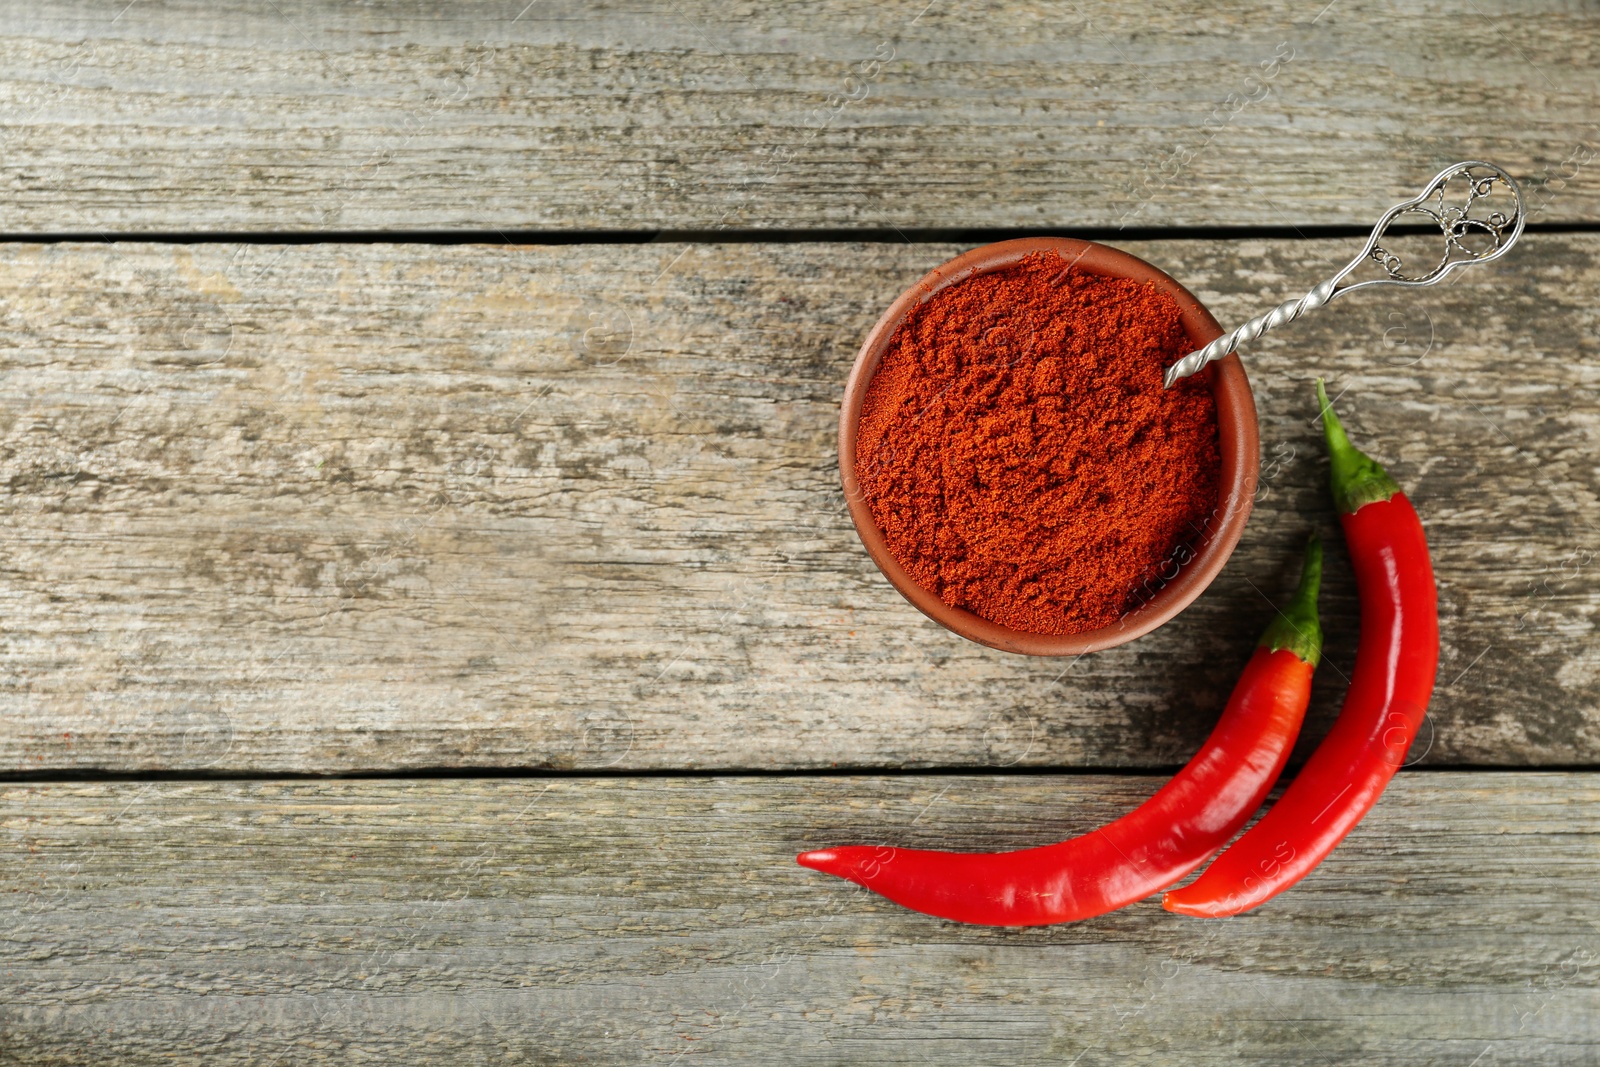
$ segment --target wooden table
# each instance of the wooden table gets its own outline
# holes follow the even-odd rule
[[[1427,7],[1353,0],[1303,6],[943,4],[470,1],[459,5],[81,1],[4,11],[0,300],[4,694],[0,714],[0,1063],[178,1063],[1581,1064],[1600,1062],[1600,468],[1600,84],[1593,8],[1446,0]],[[1261,340],[1246,355],[1263,418],[1263,484],[1252,523],[1225,574],[1183,617],[1140,642],[1075,661],[1030,660],[971,645],[917,615],[871,567],[842,508],[833,438],[841,385],[865,329],[905,285],[960,249],[1008,235],[1052,232],[1101,237],[1170,270],[1229,323],[1304,289],[1349,255],[1370,219],[1446,163],[1477,156],[1525,177],[1534,224],[1507,260],[1420,295],[1366,295]],[[1440,573],[1441,682],[1417,748],[1374,814],[1299,888],[1244,918],[1203,923],[1144,904],[1082,924],[1024,931],[961,927],[913,914],[793,864],[796,850],[850,840],[976,848],[1024,847],[1081,832],[1147,797],[1205,736],[1310,527],[1335,535],[1308,381],[1328,375],[1350,426],[1420,501]],[[1306,735],[1312,743],[1331,721],[1353,654],[1357,605],[1336,539],[1323,611],[1331,639]]]

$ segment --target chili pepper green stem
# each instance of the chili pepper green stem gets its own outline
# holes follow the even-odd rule
[[[1271,651],[1288,650],[1313,667],[1319,664],[1323,643],[1323,637],[1318,614],[1318,598],[1322,568],[1322,548],[1320,538],[1313,532],[1306,545],[1300,580],[1288,606],[1282,610],[1266,629],[1258,645]]]
[[[1352,445],[1331,405],[1323,380],[1319,378],[1315,384],[1322,416],[1324,433],[1330,456],[1330,487],[1336,506],[1341,514],[1352,514],[1364,505],[1390,499],[1401,490],[1381,465]]]

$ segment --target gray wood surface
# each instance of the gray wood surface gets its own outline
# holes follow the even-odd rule
[[[1246,917],[1210,922],[1165,914],[1154,899],[1082,924],[1022,931],[963,927],[903,911],[855,887],[795,866],[797,849],[854,840],[991,849],[1042,843],[1091,828],[1148,796],[1159,779],[1098,776],[58,784],[0,789],[0,1059],[17,1064],[93,1063],[730,1063],[1299,1064],[1592,1064],[1600,1047],[1600,910],[1592,875],[1600,838],[1600,775],[1414,771],[1401,774],[1368,820],[1302,885]]]
[[[1246,538],[1223,577],[1180,620],[1129,647],[1073,661],[1029,660],[973,646],[918,616],[874,570],[851,531],[837,484],[834,430],[841,385],[863,333],[900,289],[962,246],[922,244],[271,245],[273,233],[660,229],[705,240],[742,230],[1361,225],[1449,161],[1488,157],[1523,178],[1536,224],[1600,221],[1600,98],[1593,5],[1319,0],[1305,7],[985,3],[722,5],[683,0],[329,4],[319,0],[0,3],[0,236],[220,233],[241,243],[0,243],[0,845],[0,1064],[650,1063],[1579,1065],[1600,1059],[1600,773],[1600,698],[1600,310],[1600,235],[1535,232],[1501,265],[1416,296],[1363,295],[1262,341],[1248,356],[1263,421],[1263,484]],[[1088,830],[1147,798],[1162,775],[1019,773],[1035,767],[1149,769],[1180,763],[1200,744],[1313,525],[1333,539],[1323,613],[1330,639],[1301,753],[1330,722],[1354,653],[1356,604],[1326,495],[1308,382],[1327,374],[1347,423],[1419,502],[1441,580],[1441,685],[1410,762],[1371,817],[1301,886],[1252,915],[1215,923],[1167,915],[1153,900],[1083,924],[1027,931],[968,928],[921,917],[792,863],[797,850],[854,841],[972,849],[1026,847]],[[1166,240],[1125,244],[1186,282],[1227,323],[1320,281],[1350,241]],[[850,768],[982,767],[996,774],[850,776]],[[606,769],[616,777],[494,778],[501,768]],[[272,781],[273,773],[406,775],[433,767],[464,776]],[[693,777],[661,771],[838,771],[835,775]]]
[[[1471,157],[1493,159],[1529,180],[1542,220],[1600,219],[1593,163],[1600,149],[1593,6],[1460,0],[1418,6],[1368,0],[1281,5],[948,3],[938,0],[866,6],[834,0],[768,7],[671,0],[612,5],[578,0],[488,0],[339,5],[309,0],[11,3],[0,9],[0,233],[483,228],[716,228],[1362,224],[1444,164]]]
[[[1309,384],[1326,373],[1349,426],[1417,499],[1434,547],[1444,629],[1440,687],[1413,758],[1432,763],[1576,764],[1600,757],[1600,577],[1593,561],[1600,518],[1597,237],[1535,234],[1497,269],[1410,297],[1358,296],[1265,339],[1248,358],[1263,418],[1263,488],[1243,544],[1218,582],[1180,619],[1140,642],[1074,661],[1025,658],[981,648],[925,621],[875,571],[849,525],[838,486],[834,438],[838,397],[860,338],[890,299],[956,247],[919,245],[716,245],[568,247],[13,245],[0,250],[0,456],[4,550],[0,770],[343,772],[431,767],[752,768],[946,765],[1159,767],[1184,762],[1210,728],[1250,646],[1292,580],[1300,540],[1313,525],[1336,538]],[[1167,242],[1128,246],[1188,282],[1224,321],[1237,321],[1340,261],[1349,242]],[[1329,642],[1307,738],[1330,722],[1353,658],[1357,606],[1337,539],[1323,606]]]

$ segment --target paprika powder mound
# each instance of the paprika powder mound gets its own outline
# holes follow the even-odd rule
[[[1217,507],[1220,460],[1215,402],[1204,381],[1191,377],[1163,390],[1162,370],[1191,349],[1174,299],[1150,284],[1073,269],[1053,251],[1028,255],[1014,265],[946,287],[909,312],[894,334],[867,389],[857,433],[855,473],[891,554],[915,581],[947,603],[1013,629],[1040,634],[1075,634],[1107,626],[1141,602],[1194,553],[1187,546],[1206,537]]]

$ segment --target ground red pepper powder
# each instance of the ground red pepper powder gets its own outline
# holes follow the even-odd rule
[[[1220,460],[1214,399],[1197,377],[1163,391],[1161,371],[1190,349],[1174,299],[1150,285],[1072,269],[1053,251],[1028,256],[1015,266],[949,286],[909,313],[893,337],[867,391],[857,437],[856,475],[892,554],[918,583],[948,603],[1017,630],[1068,635],[1108,625],[1143,600],[1208,528],[1217,502]]]

